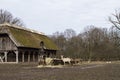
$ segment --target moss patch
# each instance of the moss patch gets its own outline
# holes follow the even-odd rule
[[[56,46],[54,42],[53,44],[53,41],[48,37],[47,36],[35,33],[33,33],[29,31],[24,30],[12,27],[9,27],[11,33],[16,40],[16,42],[17,40],[19,44],[20,42],[21,46],[28,47],[36,48],[40,48],[40,42],[43,41],[46,49],[49,49],[58,50],[57,46]]]

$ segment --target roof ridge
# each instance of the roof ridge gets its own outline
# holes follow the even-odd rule
[[[11,24],[7,23],[2,23],[4,24],[0,24],[0,26],[7,26],[15,28],[20,29],[34,33],[41,34],[42,35],[46,35],[42,32],[41,32],[34,30],[24,27],[20,26],[22,27]]]

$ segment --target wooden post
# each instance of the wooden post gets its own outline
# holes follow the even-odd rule
[[[22,52],[22,62],[24,62],[24,52]]]
[[[28,62],[30,62],[30,52],[28,52]]]
[[[3,60],[1,56],[0,57],[1,62],[3,62]]]
[[[33,62],[35,62],[35,52],[33,52]]]
[[[37,56],[38,54],[38,62],[40,62],[40,56],[38,52]]]
[[[5,58],[5,62],[7,62],[7,53],[9,52],[4,52]]]
[[[16,63],[18,63],[18,51],[15,51],[16,57]]]

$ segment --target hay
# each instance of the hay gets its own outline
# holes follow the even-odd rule
[[[51,65],[39,65],[36,67],[41,68],[63,68],[63,65],[59,65],[55,66]]]

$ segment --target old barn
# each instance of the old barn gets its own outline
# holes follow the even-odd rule
[[[17,62],[15,63],[22,62],[38,62],[39,56],[39,55],[44,54],[48,56],[55,55],[57,50],[59,49],[57,47],[50,38],[43,34],[26,28],[12,25],[8,24],[1,24],[0,27],[0,62]],[[42,48],[44,49],[44,53],[41,53]]]

